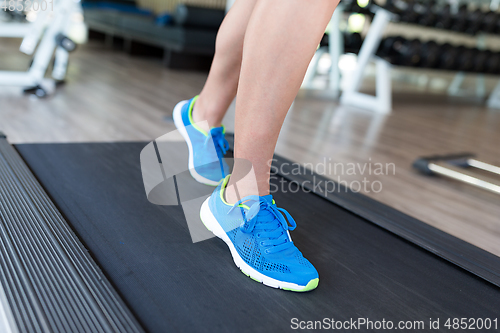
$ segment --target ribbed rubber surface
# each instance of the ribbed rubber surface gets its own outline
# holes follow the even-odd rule
[[[20,332],[26,333],[35,332],[143,332],[141,327],[100,270],[15,150],[5,139],[0,137],[0,282],[4,289]]]
[[[295,244],[317,269],[320,276],[319,288],[307,293],[294,293],[267,287],[248,278],[236,267],[226,244],[215,238],[193,244],[183,206],[156,205],[149,202],[145,194],[139,155],[147,143],[116,143],[22,144],[15,147],[59,208],[77,234],[91,251],[95,259],[148,331],[152,333],[179,332],[235,333],[290,332],[292,318],[305,321],[331,318],[344,321],[361,317],[373,320],[424,320],[426,329],[411,331],[451,332],[443,326],[448,318],[498,318],[500,306],[500,288],[423,249],[315,194],[298,189],[296,184],[277,176],[270,180],[277,204],[292,215],[299,227],[291,233]],[[200,185],[186,171],[175,176],[180,201],[185,202],[212,192],[214,187]],[[184,142],[173,143],[169,158],[188,160]],[[392,332],[358,327],[350,330],[339,329],[335,332]],[[440,330],[430,330],[428,324],[431,317],[440,320]]]

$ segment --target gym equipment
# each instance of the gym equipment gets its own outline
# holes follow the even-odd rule
[[[474,154],[466,153],[461,154],[445,155],[439,155],[427,157],[422,157],[416,160],[413,164],[414,168],[424,174],[429,175],[439,175],[472,185],[485,190],[500,194],[500,180],[493,179],[478,175],[473,170],[474,168],[489,172],[500,176],[500,167],[485,163],[474,158]]]
[[[377,55],[387,60],[392,64],[404,66],[415,67],[419,65],[421,61],[421,51],[420,51],[422,44],[418,39],[411,40],[407,40],[400,36],[390,37],[382,41],[381,45],[378,51]]]
[[[456,68],[456,65],[458,53],[457,48],[448,43],[446,43],[442,45],[441,50],[441,55],[440,53],[438,68],[445,70],[452,70]]]
[[[174,16],[174,20],[177,25],[181,26],[203,28],[207,28],[218,29],[220,26],[225,16],[225,11],[223,10],[203,7],[198,7],[181,4],[176,7]]]
[[[340,57],[345,51],[344,43],[347,38],[340,30],[340,23],[343,16],[345,6],[343,1],[338,4],[327,27],[327,33],[325,33],[318,49],[315,53],[306,72],[302,85],[303,88],[310,88],[317,71],[320,59],[325,53],[329,53],[332,65],[329,71],[329,77],[328,88],[330,96],[338,97],[340,93],[340,69],[338,65]],[[360,49],[357,49],[352,52],[358,52]]]
[[[347,53],[358,53],[360,49],[363,42],[363,40],[361,34],[356,32],[354,33],[349,33],[347,32],[342,34],[343,38],[344,47],[344,51]],[[325,33],[320,43],[320,47],[329,47],[330,43],[330,39],[329,34]]]
[[[396,15],[400,18],[405,11],[406,11],[409,6],[407,5],[409,4],[404,1],[400,0],[387,0],[383,8],[388,11]]]
[[[24,38],[20,47],[20,51],[29,55],[34,54],[32,62],[27,72],[4,71],[0,71],[0,85],[16,86],[25,87],[25,92],[32,93],[38,97],[44,97],[52,92],[55,87],[56,81],[61,81],[65,78],[67,69],[69,53],[75,50],[76,45],[72,40],[67,37],[67,33],[73,23],[72,21],[75,13],[82,13],[80,3],[72,0],[59,0],[54,2],[54,7],[53,11],[38,11],[35,23],[0,23],[0,37]],[[55,51],[52,75],[52,79],[46,79],[45,75]]]
[[[408,23],[415,24],[460,32],[474,35],[481,32],[492,33],[496,33],[500,32],[500,14],[494,11],[483,12],[480,8],[470,12],[468,5],[464,3],[457,8],[455,13],[451,4],[441,1],[439,2],[435,0],[430,1],[426,0],[389,0],[384,4],[383,8],[397,15],[399,21]]]
[[[122,46],[124,51],[130,54],[139,53],[163,57],[163,64],[169,68],[184,69],[208,69],[213,58],[217,31],[224,15],[224,10],[220,10],[180,5],[178,11],[172,14],[172,25],[159,25],[155,16],[151,13],[134,7],[134,11],[110,10],[103,8],[95,7],[85,10],[85,20],[91,31],[95,32],[99,35],[104,35],[105,44],[111,47],[116,39],[123,40]],[[232,1],[227,1],[228,7]]]
[[[491,55],[490,56],[491,52],[484,51],[476,48],[473,51],[474,57],[473,61],[473,65],[471,69],[472,72],[481,73],[488,73],[487,67],[487,63],[488,59]]]
[[[406,2],[406,6],[407,6],[404,11],[400,14],[400,17],[401,21],[414,24],[418,23],[422,16],[424,7],[417,1],[415,0],[410,0]]]
[[[2,10],[0,14],[0,22],[2,21],[6,22],[6,21],[10,22],[14,21],[15,22],[19,22],[23,23],[26,22],[26,15],[22,12],[16,10],[10,11],[12,10]]]
[[[489,74],[500,74],[500,54],[498,53],[494,53],[490,51],[485,51],[487,58],[485,66],[486,66],[486,70],[485,72]]]
[[[500,20],[500,16],[498,13],[492,12],[488,12],[485,16],[483,22],[483,24],[481,30],[487,33],[495,33],[497,30],[497,24]]]
[[[471,71],[474,65],[474,61],[476,54],[473,49],[468,48],[463,46],[459,46],[456,50],[457,54],[456,64],[456,68],[452,68],[461,71],[468,72],[466,71]]]
[[[395,65],[413,67],[433,68],[445,70],[454,70],[464,72],[469,72],[493,74],[499,73],[500,67],[500,53],[493,52],[476,48],[468,48],[463,46],[455,47],[448,43],[440,45],[433,41],[422,43],[419,39],[407,40],[400,36],[392,36],[381,41],[377,55]]]
[[[452,9],[450,4],[446,4],[444,7],[437,11],[438,15],[437,13],[438,18],[436,22],[435,21],[435,26],[436,28],[445,29],[447,30],[452,28],[454,22],[454,18],[452,13]]]
[[[465,31],[466,33],[474,35],[481,31],[484,26],[486,15],[487,14],[480,9],[476,10],[468,13],[467,22],[467,27]]]
[[[345,33],[344,36],[344,44],[345,52],[355,53],[359,53],[359,51],[363,42],[363,41],[362,37],[360,33]]]
[[[416,67],[420,65],[421,61],[421,49],[422,43],[417,38],[413,40],[406,40],[403,44],[402,42],[402,47],[398,50],[400,54],[400,60],[399,64],[403,66]]]
[[[458,13],[453,16],[453,23],[450,29],[459,32],[465,32],[467,27],[469,13],[467,4],[463,4],[458,8]]]
[[[398,36],[393,36],[385,39],[381,42],[378,50],[377,51],[377,55],[386,60],[392,64],[396,64],[398,61],[398,49],[402,48],[402,46],[405,41],[404,37]]]
[[[421,66],[425,68],[437,68],[439,61],[440,56],[441,48],[436,42],[432,41],[429,41],[422,44],[421,49],[420,55],[421,61]]]
[[[367,109],[382,113],[388,113],[392,110],[391,90],[390,63],[382,58],[375,58],[375,54],[380,46],[382,35],[387,25],[394,17],[390,12],[374,5],[372,8],[375,13],[370,29],[364,40],[358,56],[357,68],[353,73],[352,78],[348,83],[344,90],[340,100],[341,104]],[[364,77],[365,70],[371,60],[376,61],[376,86],[376,95],[373,96],[360,91],[361,83]]]
[[[436,5],[436,1],[432,0],[433,1],[428,1],[428,3],[424,6],[423,7],[421,16],[419,20],[418,19],[418,24],[421,25],[431,27],[435,26],[439,18],[438,14],[437,13],[439,10]]]
[[[52,250],[54,256],[67,254],[72,257],[65,265],[80,267],[80,259],[72,256],[81,240],[100,268],[83,267],[77,272],[95,280],[102,278],[103,286],[113,285],[123,299],[99,299],[98,307],[90,310],[110,309],[101,322],[113,322],[113,304],[123,313],[122,305],[127,304],[138,320],[131,319],[119,332],[140,331],[137,322],[148,332],[191,331],[201,332],[226,331],[236,332],[265,331],[273,332],[290,330],[291,320],[347,319],[368,316],[370,320],[423,320],[428,327],[429,313],[444,325],[448,317],[495,318],[500,306],[500,259],[480,249],[364,196],[339,186],[338,191],[332,191],[333,182],[304,169],[293,173],[294,163],[277,156],[272,169],[281,173],[273,176],[272,185],[291,189],[274,193],[275,200],[292,214],[299,225],[293,236],[294,241],[320,272],[320,287],[311,293],[299,294],[268,288],[247,278],[234,265],[226,245],[216,238],[192,244],[182,206],[157,206],[146,200],[138,157],[147,143],[27,144],[11,147],[3,138],[0,142],[0,187],[5,190],[0,198],[0,231],[14,235],[2,240],[0,265],[5,266],[15,253],[26,266],[27,277],[38,276],[39,280],[25,280],[15,290],[10,276],[20,271],[13,261],[14,269],[5,270],[0,280],[9,304],[15,311],[18,299],[11,291],[23,292],[26,285],[40,286],[32,297],[40,300],[37,309],[49,319],[47,325],[51,330],[56,323],[69,323],[81,313],[77,304],[67,300],[80,285],[63,284],[64,289],[52,303],[47,301],[56,291],[40,287],[47,281],[44,274],[30,275],[43,263],[52,264],[51,255],[40,261],[39,243],[25,244],[15,237],[20,231],[30,237],[31,228],[19,229],[11,222],[22,210],[33,226],[41,227],[39,239],[47,241],[45,250]],[[181,200],[189,200],[210,194],[213,189],[196,183],[187,172],[175,176]],[[184,142],[179,142],[169,151],[171,155],[161,160],[184,158],[187,153]],[[42,316],[34,318],[27,313],[12,311],[16,322],[23,316],[37,323]],[[57,316],[57,309],[70,309],[63,315]],[[87,325],[88,317],[81,317],[81,325]],[[306,194],[299,186],[315,191]],[[40,195],[48,199],[44,204],[40,204]],[[61,228],[71,235],[60,234]],[[90,258],[85,251],[80,256]],[[81,332],[78,328],[66,331]],[[50,272],[44,265],[42,272]]]
[[[447,43],[442,45],[428,44],[422,44],[417,41],[409,42],[400,38],[396,40],[391,37],[382,40],[386,26],[389,22],[398,20],[397,16],[392,13],[404,10],[400,0],[387,1],[386,9],[376,6],[371,7],[375,14],[373,21],[360,49],[357,67],[353,74],[353,78],[348,83],[341,98],[341,104],[365,109],[382,113],[389,113],[392,107],[391,94],[390,64],[410,66],[415,66],[460,71],[448,89],[450,94],[455,94],[464,78],[464,71],[493,74],[498,74],[498,68],[499,62],[498,53],[482,53],[485,46],[478,42],[478,49],[458,48]],[[377,63],[376,82],[376,94],[373,96],[359,91],[367,65],[372,59]],[[441,14],[445,18],[438,20],[444,29],[448,22],[454,22],[456,30],[463,24],[455,20],[450,7],[445,6]],[[500,82],[488,99],[488,106],[492,108],[500,108]],[[479,76],[477,81],[476,96],[481,97],[485,96],[484,78]],[[460,11],[466,14],[467,6],[461,6]],[[433,52],[429,55],[425,52],[429,49]],[[480,62],[485,59],[485,64]]]

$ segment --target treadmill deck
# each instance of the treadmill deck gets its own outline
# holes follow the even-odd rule
[[[279,206],[289,211],[299,226],[291,234],[296,245],[315,266],[320,274],[320,283],[316,290],[306,293],[296,293],[273,289],[262,285],[244,276],[234,264],[227,246],[221,240],[214,238],[198,243],[192,243],[182,206],[157,206],[147,200],[142,181],[139,156],[146,143],[77,143],[73,144],[22,144],[15,147],[103,271],[147,331],[152,332],[184,331],[201,332],[290,331],[293,317],[303,321],[327,319],[342,320],[365,318],[374,321],[423,321],[428,329],[429,319],[440,319],[441,330],[447,318],[495,318],[500,308],[500,288],[312,193],[273,193]],[[272,181],[279,186],[280,176]]]

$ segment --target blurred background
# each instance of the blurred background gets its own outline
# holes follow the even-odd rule
[[[466,153],[489,166],[500,165],[500,1],[494,0],[385,0],[342,0],[310,65],[300,92],[287,117],[275,153],[305,165],[329,161],[333,163],[394,163],[396,174],[338,174],[328,170],[323,175],[337,181],[379,181],[384,187],[378,192],[362,189],[362,193],[497,255],[500,255],[500,225],[499,176],[483,165],[471,163],[471,158],[433,160],[434,164],[465,175],[457,176],[429,164],[416,168],[411,165],[420,157]],[[214,53],[217,30],[233,1],[219,0],[59,0],[37,2],[30,8],[0,8],[0,128],[12,143],[40,142],[149,141],[174,129],[171,116],[174,105],[199,93],[203,87]],[[229,132],[233,130],[234,102],[224,122]],[[494,186],[478,186],[482,181]]]

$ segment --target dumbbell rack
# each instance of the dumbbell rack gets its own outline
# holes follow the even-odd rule
[[[390,69],[392,67],[390,63],[376,56],[377,49],[382,39],[382,36],[388,23],[395,20],[396,15],[383,8],[374,5],[374,15],[371,26],[360,50],[358,57],[357,67],[346,86],[340,99],[342,105],[357,107],[379,113],[390,113],[392,108],[392,94]],[[367,67],[371,61],[375,61],[376,65],[376,92],[375,96],[366,94],[359,91],[363,77]],[[490,96],[487,103],[488,107],[493,108],[500,109],[500,81]],[[460,85],[463,80],[464,74],[460,72],[457,75],[448,92],[451,94],[461,94]],[[484,94],[484,78],[478,77],[478,83],[477,94]],[[491,3],[492,8],[498,5],[499,0],[493,0]],[[332,65],[332,72],[338,70],[338,66]],[[336,64],[335,59],[335,55],[332,55],[332,64]]]

